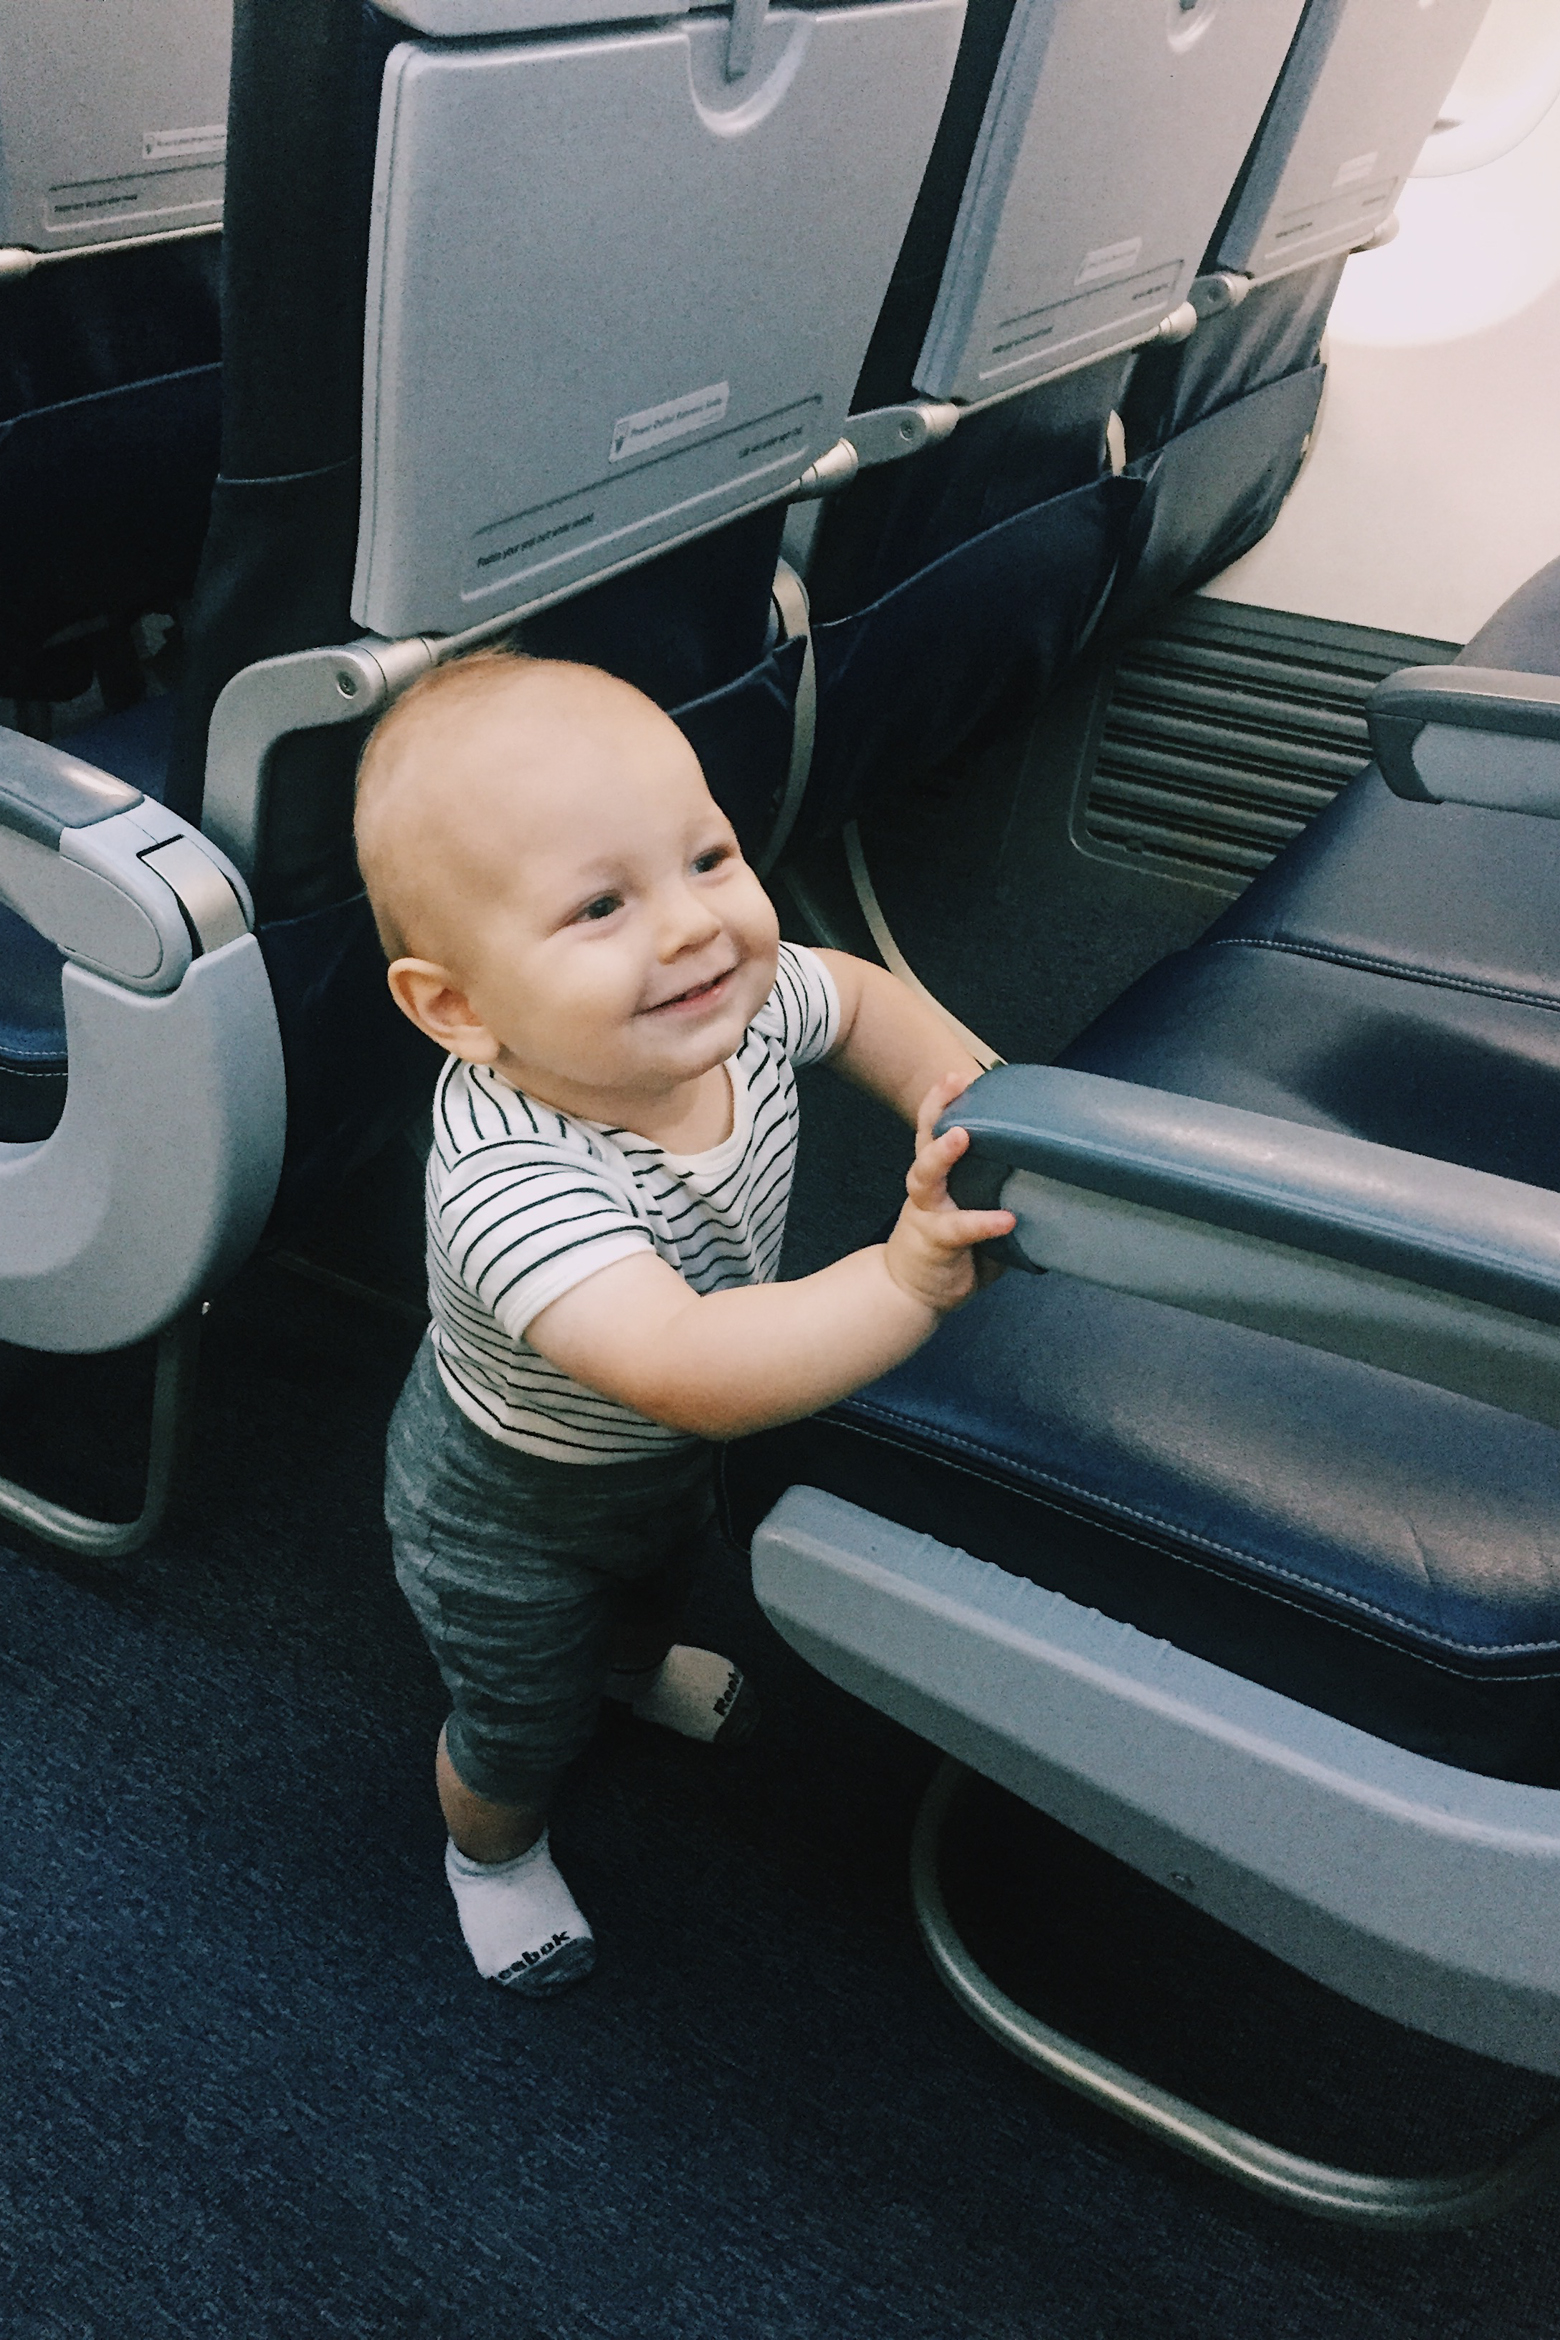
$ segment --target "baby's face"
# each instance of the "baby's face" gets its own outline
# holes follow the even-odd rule
[[[461,925],[460,959],[466,997],[502,1048],[497,1067],[518,1086],[595,1119],[612,1120],[616,1109],[697,1078],[732,1054],[775,981],[778,938],[776,914],[709,793],[693,750],[669,721],[625,698],[539,763],[507,772],[501,750],[479,768],[465,850],[477,847],[492,878]]]

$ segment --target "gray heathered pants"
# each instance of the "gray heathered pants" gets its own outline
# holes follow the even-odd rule
[[[456,1774],[472,1792],[498,1803],[539,1803],[592,1735],[608,1671],[650,1671],[669,1649],[712,1508],[712,1448],[702,1441],[647,1460],[585,1464],[559,1462],[511,1448],[478,1429],[450,1399],[425,1339],[391,1420],[387,1452],[386,1507],[398,1577],[454,1702],[445,1740]]]

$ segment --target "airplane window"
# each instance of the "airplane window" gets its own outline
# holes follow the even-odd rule
[[[1560,13],[1555,0],[1494,0],[1415,167],[1414,177],[1440,176],[1474,169],[1505,154],[1527,137],[1560,96]]]

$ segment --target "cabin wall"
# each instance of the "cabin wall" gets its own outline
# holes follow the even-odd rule
[[[1517,586],[1560,551],[1560,108],[1558,97],[1513,149],[1475,168],[1411,179],[1399,206],[1400,234],[1392,244],[1350,260],[1329,322],[1327,390],[1309,460],[1270,536],[1206,588],[1213,597],[1364,626],[1464,642]]]

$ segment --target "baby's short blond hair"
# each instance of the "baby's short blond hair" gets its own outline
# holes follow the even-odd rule
[[[427,851],[430,832],[454,827],[459,820],[456,799],[439,808],[435,800],[459,731],[506,699],[514,702],[517,752],[525,751],[527,693],[534,695],[538,716],[576,699],[583,711],[603,693],[639,700],[649,715],[658,712],[629,685],[599,669],[498,648],[478,650],[437,667],[414,682],[378,722],[367,741],[358,770],[354,825],[358,862],[382,944],[389,959],[442,952],[447,904],[436,898],[448,873],[447,856]]]

